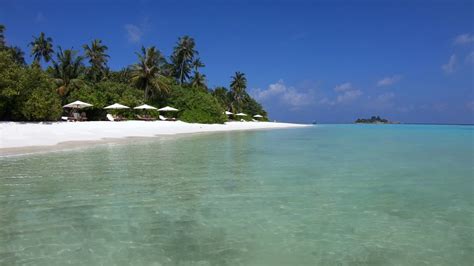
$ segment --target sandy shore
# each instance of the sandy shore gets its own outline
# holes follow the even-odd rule
[[[70,142],[87,142],[102,141],[105,139],[118,139],[130,137],[151,137],[163,135],[170,135],[192,133],[217,132],[227,131],[290,128],[304,127],[309,125],[269,122],[229,122],[225,124],[192,124],[179,121],[175,122],[159,121],[148,122],[144,121],[132,121],[116,122],[95,121],[91,122],[76,122],[32,123],[6,122],[0,123],[0,153],[14,150],[19,148],[34,147],[45,147]]]

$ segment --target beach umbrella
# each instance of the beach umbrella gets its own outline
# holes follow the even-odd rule
[[[240,113],[236,114],[236,116],[247,116],[247,114],[243,113]]]
[[[139,109],[146,110],[144,109],[152,110],[156,110],[158,109],[154,107],[146,104],[132,108],[135,109]]]
[[[116,103],[111,105],[110,105],[104,108],[105,109],[129,109],[130,107],[124,105],[118,104],[120,103]]]
[[[169,111],[174,112],[179,111],[178,109],[168,106],[158,109],[158,111]]]
[[[253,116],[255,118],[263,118],[263,116],[258,114]]]
[[[76,101],[74,102],[73,102],[63,106],[65,108],[72,108],[79,109],[87,107],[90,107],[94,105],[80,101]]]
[[[228,115],[233,115],[233,113],[228,111],[225,111],[225,114]]]

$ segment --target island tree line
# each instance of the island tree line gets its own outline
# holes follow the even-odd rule
[[[236,113],[242,112],[249,115],[243,119],[251,119],[252,115],[259,114],[267,118],[267,114],[260,104],[247,93],[247,80],[244,73],[236,72],[231,78],[229,89],[225,87],[208,88],[205,75],[200,72],[205,65],[199,56],[194,39],[188,36],[180,37],[174,47],[172,54],[167,58],[155,46],[143,47],[136,53],[137,62],[118,71],[111,70],[107,64],[110,57],[107,53],[108,47],[99,39],[94,40],[89,44],[84,44],[81,51],[72,49],[54,48],[53,39],[42,32],[28,44],[32,61],[31,65],[26,64],[24,52],[18,47],[8,45],[5,40],[5,26],[0,25],[0,120],[27,121],[57,121],[64,112],[62,105],[77,100],[88,102],[95,106],[86,110],[89,119],[100,120],[105,118],[105,111],[103,107],[116,102],[133,107],[145,103],[157,106],[171,105],[179,109],[178,118],[188,122],[213,123],[223,123],[228,119],[223,111],[227,110]],[[131,119],[134,114],[130,109],[123,114]]]

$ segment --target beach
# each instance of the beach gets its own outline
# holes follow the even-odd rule
[[[46,147],[68,142],[88,142],[101,141],[109,139],[118,139],[134,137],[153,137],[163,135],[169,135],[199,133],[231,131],[273,129],[306,127],[310,125],[270,122],[228,122],[224,124],[207,124],[187,123],[179,121],[125,121],[119,122],[97,121],[89,122],[48,122],[37,123],[5,122],[0,123],[0,152],[13,149],[32,147]]]

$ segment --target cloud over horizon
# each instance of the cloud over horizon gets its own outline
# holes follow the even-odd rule
[[[249,92],[256,100],[264,102],[271,100],[277,99],[280,103],[285,105],[293,109],[298,109],[310,105],[314,104],[314,98],[311,91],[305,91],[297,90],[296,88],[287,86],[281,78],[278,82],[269,85],[267,89],[255,89]]]

